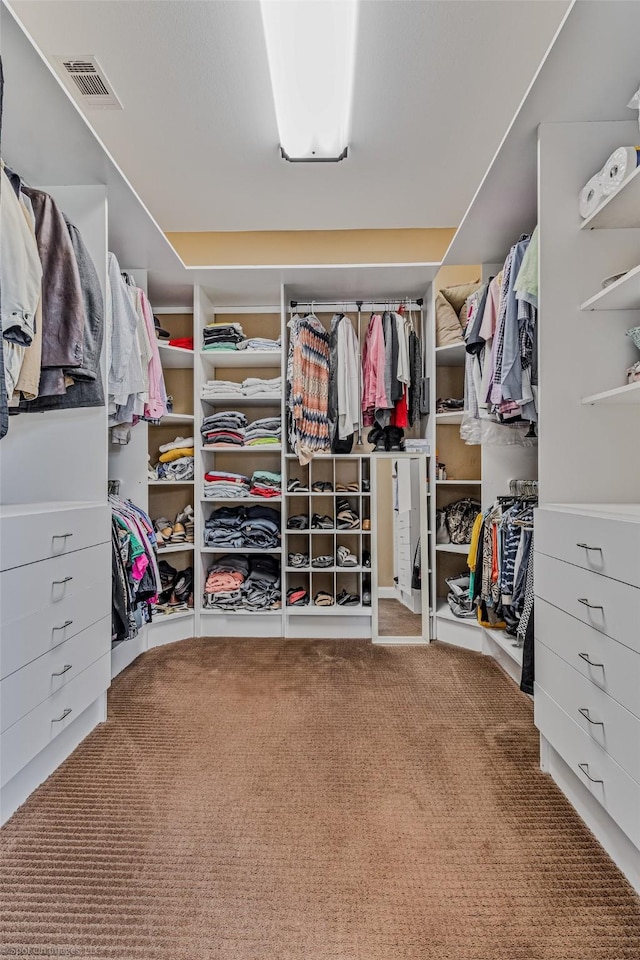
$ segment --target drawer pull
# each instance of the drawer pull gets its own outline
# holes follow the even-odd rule
[[[591,546],[582,542],[576,544],[577,547],[587,550],[585,551],[593,551],[603,553],[602,548],[594,546]]]
[[[65,664],[62,670],[57,672],[52,673],[52,677],[58,677],[63,675],[73,668],[71,664]]]
[[[605,784],[602,779],[597,779],[592,777],[589,772],[589,768],[587,763],[578,763],[578,769],[593,783]]]
[[[602,610],[603,612],[604,606],[600,605],[591,604],[587,598],[578,598],[578,602],[590,609]]]
[[[592,725],[600,725],[604,727],[604,722],[600,721],[595,721],[590,717],[590,713],[588,708],[578,708],[578,712]]]
[[[68,627],[73,624],[73,620],[71,619],[60,625],[52,628],[53,632],[66,629]]]
[[[589,654],[584,652],[581,652],[577,655],[586,662],[589,666],[604,669],[604,663],[597,663],[591,660]]]
[[[54,534],[52,538],[53,540],[60,539],[65,539],[73,537],[73,533],[64,533],[66,534],[55,535]]]
[[[52,718],[52,722],[60,722],[66,718],[66,717],[72,713],[72,708],[66,708],[58,718]]]
[[[73,576],[68,576],[63,579],[59,580],[55,580],[52,582],[52,586],[61,585],[63,585],[73,580]]]

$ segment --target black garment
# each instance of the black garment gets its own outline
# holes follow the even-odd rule
[[[0,439],[5,436],[8,430],[9,419],[8,410],[8,402],[6,388],[4,363],[2,337],[0,333]],[[4,85],[2,62],[0,57],[0,154],[1,152],[2,120],[3,95]],[[0,288],[0,306],[1,304],[2,292]]]
[[[329,437],[332,448],[338,436],[338,329],[343,313],[335,313],[332,319],[329,335],[329,382],[328,403]]]
[[[127,640],[129,636],[129,620],[130,598],[125,571],[120,551],[118,529],[112,520],[112,638],[117,641]]]
[[[527,694],[534,695],[534,689],[535,670],[534,639],[534,625],[535,609],[532,607],[527,624],[524,642],[523,653],[523,662],[520,689]]]
[[[415,331],[411,331],[409,338],[409,361],[411,382],[409,387],[408,404],[408,417],[410,426],[412,426],[420,420],[420,398],[422,371],[422,353],[420,341]]]

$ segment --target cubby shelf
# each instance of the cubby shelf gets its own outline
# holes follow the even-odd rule
[[[472,629],[482,629],[475,616],[472,618],[458,618],[452,612],[446,599],[439,599],[436,606],[436,617],[450,621]]]
[[[463,419],[463,412],[448,412],[436,414],[435,417],[436,425],[461,424]]]
[[[497,645],[517,664],[522,666],[523,660],[523,647],[516,645],[516,641],[503,630],[493,629],[484,627],[484,630],[486,635]]]
[[[435,348],[435,354],[436,366],[463,366],[466,358],[466,347],[464,342],[453,344]]]
[[[240,350],[236,351],[215,351],[201,350],[200,355],[205,362],[218,369],[229,368],[249,368],[280,367],[282,355],[281,351]]]
[[[280,608],[274,610],[270,609],[248,609],[244,608],[236,609],[219,609],[200,607],[200,615],[223,616],[221,615],[238,617],[245,616],[260,616],[281,617],[282,613]]]
[[[195,548],[193,543],[184,543],[180,544],[172,544],[162,547],[158,547],[158,555],[161,556],[173,553],[177,553],[189,551],[193,551]]]
[[[340,566],[320,567],[292,567],[286,566],[285,572],[294,574],[298,573],[302,574],[341,573],[363,573],[370,572],[371,568],[359,566],[349,567]]]
[[[436,544],[436,551],[447,553],[453,553],[468,556],[469,548],[469,544],[450,544]]]
[[[173,488],[181,486],[190,486],[194,485],[194,480],[154,480],[148,479],[148,486],[156,486],[169,488]]]
[[[174,347],[159,342],[158,345],[161,362],[164,369],[178,368],[183,369],[193,367],[194,361],[194,351],[189,350],[178,347]]]
[[[297,616],[314,616],[320,613],[323,616],[351,616],[372,617],[371,607],[359,605],[355,606],[342,606],[338,605],[330,606],[317,606],[313,603],[303,607],[289,606],[285,608],[287,614]]]
[[[618,280],[606,287],[590,298],[581,305],[581,310],[586,312],[609,311],[640,310],[640,266],[636,266]]]
[[[254,504],[258,503],[268,505],[275,503],[282,504],[282,497],[216,497],[211,498],[203,497],[200,502],[204,504]]]
[[[212,406],[223,406],[226,408],[236,409],[237,407],[252,406],[256,407],[267,406],[280,406],[282,399],[281,394],[273,395],[243,396],[245,395],[230,394],[232,395],[221,395],[214,398],[210,397],[201,396],[202,402]]]
[[[193,424],[195,419],[193,414],[171,413],[167,413],[161,418],[160,426],[175,424],[176,425],[188,425]],[[158,424],[150,424],[151,427],[159,425]]]
[[[192,608],[188,610],[177,611],[174,613],[163,613],[155,611],[153,613],[153,619],[150,626],[155,626],[169,622],[174,622],[178,620],[189,618],[194,616],[194,609]]]
[[[251,555],[255,554],[278,555],[282,553],[282,548],[264,549],[245,547],[234,548],[230,547],[221,546],[219,547],[200,547],[201,553],[210,554],[242,554]]]
[[[216,445],[199,447],[200,451],[204,453],[223,453],[236,455],[259,454],[280,454],[282,449],[280,445],[270,445],[269,444],[256,446],[224,446]]]
[[[436,480],[435,483],[439,486],[453,486],[476,485],[481,485],[482,481],[481,479],[447,479],[445,480]]]

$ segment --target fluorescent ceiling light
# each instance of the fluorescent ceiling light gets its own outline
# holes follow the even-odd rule
[[[337,160],[346,155],[349,139],[356,43],[358,0],[260,0],[281,148],[285,157],[292,160]]]

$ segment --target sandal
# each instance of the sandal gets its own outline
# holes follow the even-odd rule
[[[174,530],[173,526],[167,518],[162,517],[155,521],[154,525],[156,532],[159,536],[158,538],[160,544],[170,541]]]
[[[308,567],[309,563],[309,556],[305,554],[299,553],[289,553],[288,558],[288,567],[303,568]]]
[[[353,567],[358,565],[357,557],[349,551],[347,547],[342,545],[337,547],[337,562],[339,566],[346,567]]]
[[[309,597],[305,588],[293,587],[287,591],[287,606],[304,606],[309,604]]]
[[[312,484],[311,490],[316,493],[329,492],[333,492],[333,486],[331,482],[327,481],[317,481]]]
[[[311,525],[312,529],[334,529],[334,521],[330,516],[326,515],[322,516],[318,514],[313,514]]]
[[[325,591],[319,591],[314,598],[314,605],[321,606],[332,606],[335,604],[335,600],[332,595]]]
[[[172,544],[178,543],[182,543],[186,541],[186,530],[183,524],[176,522],[173,528],[173,532],[170,539]]]
[[[338,513],[337,520],[337,529],[355,529],[360,527],[360,519],[354,511],[350,509],[343,509]]]
[[[359,492],[359,486],[357,482],[353,482],[348,484],[341,483],[336,485],[336,492],[351,492],[355,493]]]
[[[290,478],[287,485],[287,492],[308,492],[308,487],[302,485],[300,480],[297,478]]]
[[[309,519],[307,515],[297,515],[290,517],[287,521],[287,528],[290,529],[306,530],[309,526]]]
[[[340,594],[336,597],[337,605],[350,606],[360,605],[360,596],[353,594],[349,594],[347,590],[343,589]]]
[[[329,567],[333,565],[333,557],[326,555],[317,557],[312,559],[312,567],[320,568]]]

